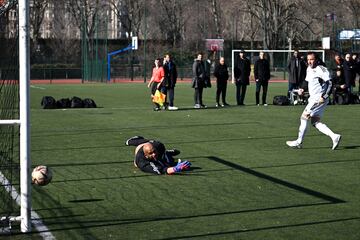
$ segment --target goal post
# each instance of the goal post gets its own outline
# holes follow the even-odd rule
[[[3,104],[6,103],[1,112],[0,119],[0,125],[2,131],[7,126],[20,127],[19,151],[19,155],[18,159],[20,167],[20,216],[9,217],[9,221],[20,221],[21,232],[31,232],[31,179],[30,140],[30,113],[29,109],[30,95],[29,91],[30,81],[30,44],[29,29],[30,25],[29,20],[29,1],[25,0],[18,0],[18,47],[19,51],[17,64],[19,68],[18,77],[18,81],[11,78],[15,76],[15,74],[9,78],[1,79],[0,96]],[[18,196],[13,196],[15,192],[11,182],[7,183],[6,176],[0,173],[2,187],[6,187],[8,192],[13,198]],[[2,153],[0,156],[3,161],[8,161],[11,166],[13,159],[8,156],[2,156]],[[16,5],[4,5],[2,1],[1,7],[12,6]],[[19,137],[12,132],[14,139]],[[15,56],[15,54],[9,63],[10,65]],[[12,112],[17,112],[16,117]],[[13,4],[16,1],[8,1]],[[13,146],[9,146],[10,152]],[[10,91],[4,91],[11,88]],[[8,97],[12,99],[4,99]]]
[[[272,76],[279,76],[279,74],[283,73],[284,75],[282,78],[285,80],[285,72],[287,72],[287,65],[292,53],[295,51],[293,50],[257,50],[237,49],[232,49],[231,64],[232,82],[235,83],[234,69],[236,65],[239,58],[239,53],[244,50],[245,52],[246,57],[250,60],[252,66],[258,58],[260,52],[264,52],[268,54],[268,55],[272,54],[272,60],[274,61],[270,61],[270,65],[272,66],[271,72],[272,70]],[[314,52],[320,55],[322,59],[325,63],[325,50],[320,50],[316,49],[318,50],[298,50],[300,53],[304,55],[308,52]]]

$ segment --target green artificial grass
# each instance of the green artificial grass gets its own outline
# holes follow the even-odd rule
[[[360,239],[360,233],[360,176],[360,143],[358,123],[360,116],[359,105],[328,106],[322,121],[344,137],[337,151],[331,151],[331,139],[311,127],[305,139],[302,149],[289,149],[285,144],[285,140],[296,140],[300,114],[305,106],[272,106],[272,96],[286,94],[287,83],[273,83],[269,85],[268,107],[255,106],[254,85],[249,86],[244,107],[235,106],[235,87],[229,83],[227,100],[233,106],[215,109],[215,87],[204,90],[204,102],[209,109],[193,110],[193,92],[188,83],[178,83],[175,94],[175,105],[179,107],[179,111],[153,111],[146,85],[141,83],[122,84],[44,85],[36,85],[31,87],[31,157],[33,166],[42,164],[51,167],[54,174],[53,181],[46,187],[32,186],[33,207],[57,239],[277,239]],[[157,176],[141,172],[132,165],[134,148],[125,146],[124,141],[135,134],[160,140],[169,148],[181,149],[180,158],[191,160],[193,165],[191,171],[174,176]],[[77,96],[82,98],[91,97],[100,108],[90,109],[43,110],[40,105],[41,97],[48,95],[58,98]],[[39,239],[37,232],[25,236],[32,239]],[[22,239],[24,235],[11,236],[15,239]]]

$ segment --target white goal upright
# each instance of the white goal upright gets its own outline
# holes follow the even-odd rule
[[[268,55],[267,58],[270,62],[271,70],[273,72],[283,72],[287,71],[287,67],[288,61],[292,55],[294,50],[285,49],[281,50],[257,50],[237,49],[233,49],[232,52],[231,66],[232,80],[233,84],[235,80],[234,69],[236,65],[239,58],[239,53],[243,50],[245,51],[245,55],[250,61],[252,66],[258,58],[260,52],[264,52]],[[306,52],[315,52],[320,56],[324,62],[325,60],[325,50],[320,50],[297,50],[306,58]],[[272,76],[276,76],[276,74],[272,74]],[[270,59],[269,58],[270,55]]]
[[[19,95],[20,99],[19,104],[19,110],[20,114],[19,119],[0,119],[0,125],[20,125],[20,216],[11,217],[10,220],[21,221],[21,232],[31,232],[31,182],[30,169],[31,165],[30,156],[30,127],[29,104],[30,67],[30,52],[29,29],[29,0],[18,0],[19,24],[19,46]],[[13,195],[15,191],[10,190],[9,194]]]

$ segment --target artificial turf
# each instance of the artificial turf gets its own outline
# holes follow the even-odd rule
[[[153,111],[146,85],[141,83],[122,84],[38,85],[31,86],[31,153],[32,165],[48,165],[54,172],[53,182],[44,187],[34,186],[32,190],[33,207],[57,239],[293,239],[360,239],[360,170],[359,105],[328,106],[322,121],[344,137],[337,151],[331,151],[331,140],[312,127],[306,137],[302,149],[289,149],[284,141],[296,139],[299,119],[304,106],[275,106],[271,104],[273,96],[285,94],[287,83],[272,83],[269,87],[268,106],[255,106],[255,96],[253,83],[248,89],[244,107],[235,106],[235,87],[229,83],[227,100],[232,106],[225,108],[215,108],[215,87],[204,90],[204,101],[208,109],[193,110],[193,92],[188,83],[179,83],[176,88],[175,103],[179,111]],[[157,176],[141,172],[132,165],[134,148],[125,146],[124,141],[135,134],[162,141],[167,147],[181,149],[180,158],[192,161],[192,169],[186,173],[170,176]],[[94,99],[99,107],[95,109],[68,109],[45,110],[40,107],[41,98],[47,94],[57,99],[75,96]],[[30,239],[40,238],[36,232],[25,236]],[[16,239],[23,239],[25,235],[10,236]]]

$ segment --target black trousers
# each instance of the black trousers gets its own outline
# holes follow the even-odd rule
[[[248,85],[244,84],[236,83],[236,95],[237,105],[243,105],[244,103],[244,99],[246,94],[247,86]]]
[[[195,88],[194,99],[195,104],[198,104],[203,105],[202,97],[203,93],[203,87],[197,87],[199,88]]]
[[[174,88],[167,88],[166,103],[168,99],[169,102],[169,106],[173,107],[174,105]]]
[[[222,83],[217,85],[216,98],[216,103],[219,103],[220,96],[221,94],[222,99],[222,103],[225,104],[226,102],[226,95],[227,87],[227,83]]]
[[[262,104],[266,104],[266,99],[268,88],[268,84],[267,80],[266,82],[262,82],[258,81],[260,82],[256,82],[256,104],[259,104],[260,101],[259,101],[261,86],[263,90],[262,93]]]

